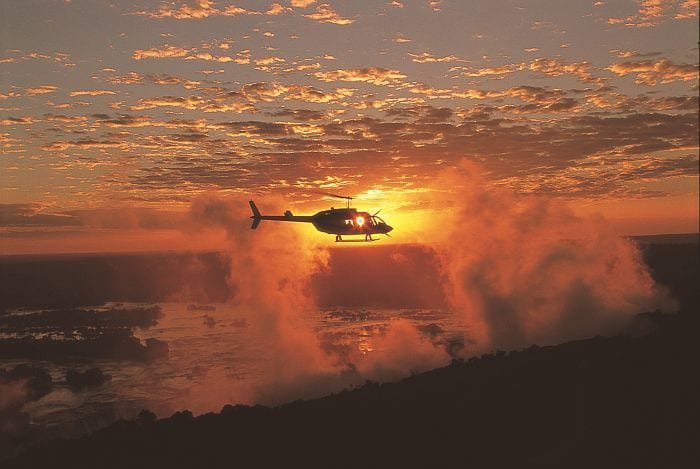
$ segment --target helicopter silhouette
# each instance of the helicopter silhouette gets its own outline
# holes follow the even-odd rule
[[[252,199],[249,203],[253,214],[250,218],[254,220],[250,229],[256,229],[262,220],[310,223],[319,231],[330,234],[335,234],[335,242],[355,242],[361,240],[342,240],[343,235],[365,235],[364,241],[376,241],[371,235],[376,234],[383,234],[390,237],[388,233],[394,229],[378,216],[381,209],[372,215],[367,212],[360,212],[355,208],[350,208],[350,202],[353,197],[339,195],[327,193],[323,193],[323,195],[344,199],[347,201],[346,208],[337,209],[332,207],[328,210],[321,211],[313,215],[305,216],[295,216],[288,210],[281,216],[263,216]]]

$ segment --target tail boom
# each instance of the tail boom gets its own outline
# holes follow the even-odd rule
[[[313,223],[313,216],[294,216],[288,211],[282,216],[263,216],[255,204],[251,199],[249,202],[253,214],[250,218],[254,220],[250,229],[256,229],[262,220],[276,221],[297,222],[302,222]]]

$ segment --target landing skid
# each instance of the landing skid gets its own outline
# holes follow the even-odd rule
[[[373,236],[369,235],[365,235],[365,240],[359,239],[346,240],[342,239],[341,235],[336,235],[335,242],[345,242],[343,243],[352,242],[370,242],[377,241],[379,240],[371,237]]]
[[[375,242],[380,240],[378,239],[372,238],[374,239],[353,239],[349,240],[343,239],[338,240],[336,239],[335,243],[356,243]]]

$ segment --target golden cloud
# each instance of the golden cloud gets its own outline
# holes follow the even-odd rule
[[[177,8],[172,8],[169,4],[164,4],[155,12],[146,11],[138,12],[136,14],[153,18],[194,19],[199,19],[208,17],[220,12],[213,6],[213,2],[208,0],[197,0],[190,4],[185,4]]]
[[[273,3],[265,14],[275,16],[280,14],[286,11],[285,7],[278,3]]]
[[[660,83],[663,84],[681,80],[683,81],[698,80],[698,66],[689,64],[675,64],[667,59],[663,59],[656,62],[648,60],[644,61],[623,62],[612,65],[606,68],[619,76],[623,76],[629,74],[636,74],[635,83],[650,86],[654,86]]]
[[[637,0],[639,4],[638,12],[625,18],[617,17],[609,18],[607,22],[614,25],[622,24],[628,27],[641,28],[646,28],[655,26],[665,19],[670,18],[678,20],[694,18],[698,16],[698,4],[697,0]]]
[[[253,60],[255,64],[261,66],[266,66],[275,64],[280,63],[284,63],[285,59],[278,57],[273,57],[270,57]]]
[[[132,58],[136,60],[140,60],[152,58],[178,58],[187,56],[192,50],[166,44],[164,46],[148,49],[138,49],[133,52]]]
[[[318,0],[291,0],[291,4],[293,7],[300,8],[305,8],[312,4],[316,2]]]
[[[225,63],[229,62],[233,62],[236,60],[229,56],[217,56],[207,52],[197,52],[192,54],[185,57],[185,60],[201,60],[218,62]]]
[[[318,6],[314,13],[310,14],[303,15],[303,16],[318,22],[328,23],[340,25],[346,25],[350,24],[354,22],[354,20],[342,17],[332,9],[330,5],[325,3]]]
[[[464,72],[464,75],[472,77],[489,76],[496,75],[500,76],[512,73],[516,71],[522,70],[527,66],[523,62],[518,64],[508,64],[500,66],[494,67],[489,67],[480,69],[476,69],[472,70],[468,69]],[[450,70],[452,71],[458,69],[456,67]]]
[[[427,52],[424,52],[420,54],[407,53],[409,57],[410,56],[412,61],[418,63],[425,63],[448,62],[462,62],[465,61],[453,55],[443,56],[442,57],[433,55]]]
[[[108,90],[78,90],[70,93],[70,97],[81,96],[89,96],[110,95],[115,95],[116,92]]]
[[[44,151],[63,151],[70,148],[86,149],[99,148],[108,148],[121,147],[126,145],[126,142],[103,140],[103,141],[91,139],[82,139],[84,140],[63,141],[59,141],[46,144],[41,147]]]
[[[79,123],[84,122],[88,119],[84,116],[70,116],[62,114],[45,114],[44,117],[45,120],[53,122],[72,123]]]
[[[229,5],[222,9],[219,9],[214,6],[214,2],[207,0],[197,0],[192,3],[187,3],[177,7],[164,3],[155,11],[141,11],[134,13],[137,15],[158,19],[170,18],[179,20],[200,19],[216,16],[260,15],[268,15],[275,16],[290,10],[279,3],[275,3],[271,4],[268,10],[263,12],[259,11],[253,11],[233,5]]]
[[[192,110],[198,108],[203,102],[202,98],[195,96],[182,97],[166,96],[165,97],[149,98],[140,99],[137,103],[129,108],[131,110],[139,110],[150,109],[158,107],[180,107]]]
[[[57,86],[51,85],[40,85],[42,86],[31,87],[26,89],[25,91],[28,96],[33,96],[51,93],[55,92],[58,89]]]
[[[547,76],[559,76],[565,74],[570,74],[574,75],[580,80],[586,82],[596,82],[600,80],[593,77],[590,71],[590,65],[587,61],[573,63],[569,63],[559,59],[537,58],[528,65],[528,70],[539,72]]]
[[[371,83],[377,85],[386,85],[395,84],[407,77],[398,70],[387,69],[379,67],[364,67],[366,68],[348,69],[343,69],[324,72],[317,72],[312,75],[323,81],[329,82],[338,81],[363,82]]]
[[[337,88],[333,91],[329,92],[320,91],[310,86],[294,85],[288,88],[289,94],[283,99],[288,100],[297,100],[314,103],[327,103],[341,100],[354,94],[354,89],[344,88]]]
[[[0,119],[0,125],[6,126],[19,125],[31,125],[34,121],[32,117],[10,117],[8,118]]]

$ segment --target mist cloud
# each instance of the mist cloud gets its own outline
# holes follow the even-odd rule
[[[670,302],[654,283],[634,243],[617,235],[602,218],[582,218],[577,216],[560,201],[542,197],[516,195],[507,189],[490,186],[477,166],[465,162],[458,168],[443,175],[443,186],[456,188],[444,204],[453,203],[453,217],[448,230],[434,234],[444,240],[439,250],[445,275],[449,280],[446,286],[452,305],[464,315],[470,339],[476,342],[475,350],[521,347],[533,343],[554,343],[618,330],[633,314],[669,306]]]
[[[382,332],[371,335],[369,349],[335,350],[322,343],[309,317],[326,298],[317,291],[330,288],[333,296],[348,299],[354,296],[328,280],[348,278],[350,292],[362,292],[366,283],[338,270],[349,269],[357,276],[357,263],[375,265],[369,248],[354,263],[303,236],[301,232],[287,225],[263,222],[257,230],[251,231],[247,200],[204,196],[194,201],[189,217],[195,230],[226,229],[230,267],[231,302],[247,315],[252,333],[266,342],[262,384],[239,383],[220,373],[207,376],[207,386],[193,387],[183,404],[194,410],[207,410],[231,402],[276,404],[292,399],[318,396],[369,380],[390,380],[446,364],[456,354],[465,357],[494,350],[556,343],[603,334],[620,332],[634,314],[671,306],[671,302],[654,283],[634,243],[617,235],[602,218],[584,218],[577,216],[559,200],[517,194],[490,184],[476,164],[465,163],[441,175],[438,187],[451,188],[447,192],[431,194],[431,203],[445,206],[443,221],[426,227],[424,237],[438,242],[424,247],[408,246],[381,251],[388,261],[386,272],[397,271],[393,263],[402,264],[400,283],[410,284],[423,304],[445,305],[460,316],[466,347],[451,348],[443,336],[423,333],[408,319],[391,320]],[[384,279],[387,299],[371,290],[370,300],[396,302],[391,290],[396,279]],[[283,205],[267,198],[265,211],[280,211]],[[377,279],[386,277],[381,269]]]

